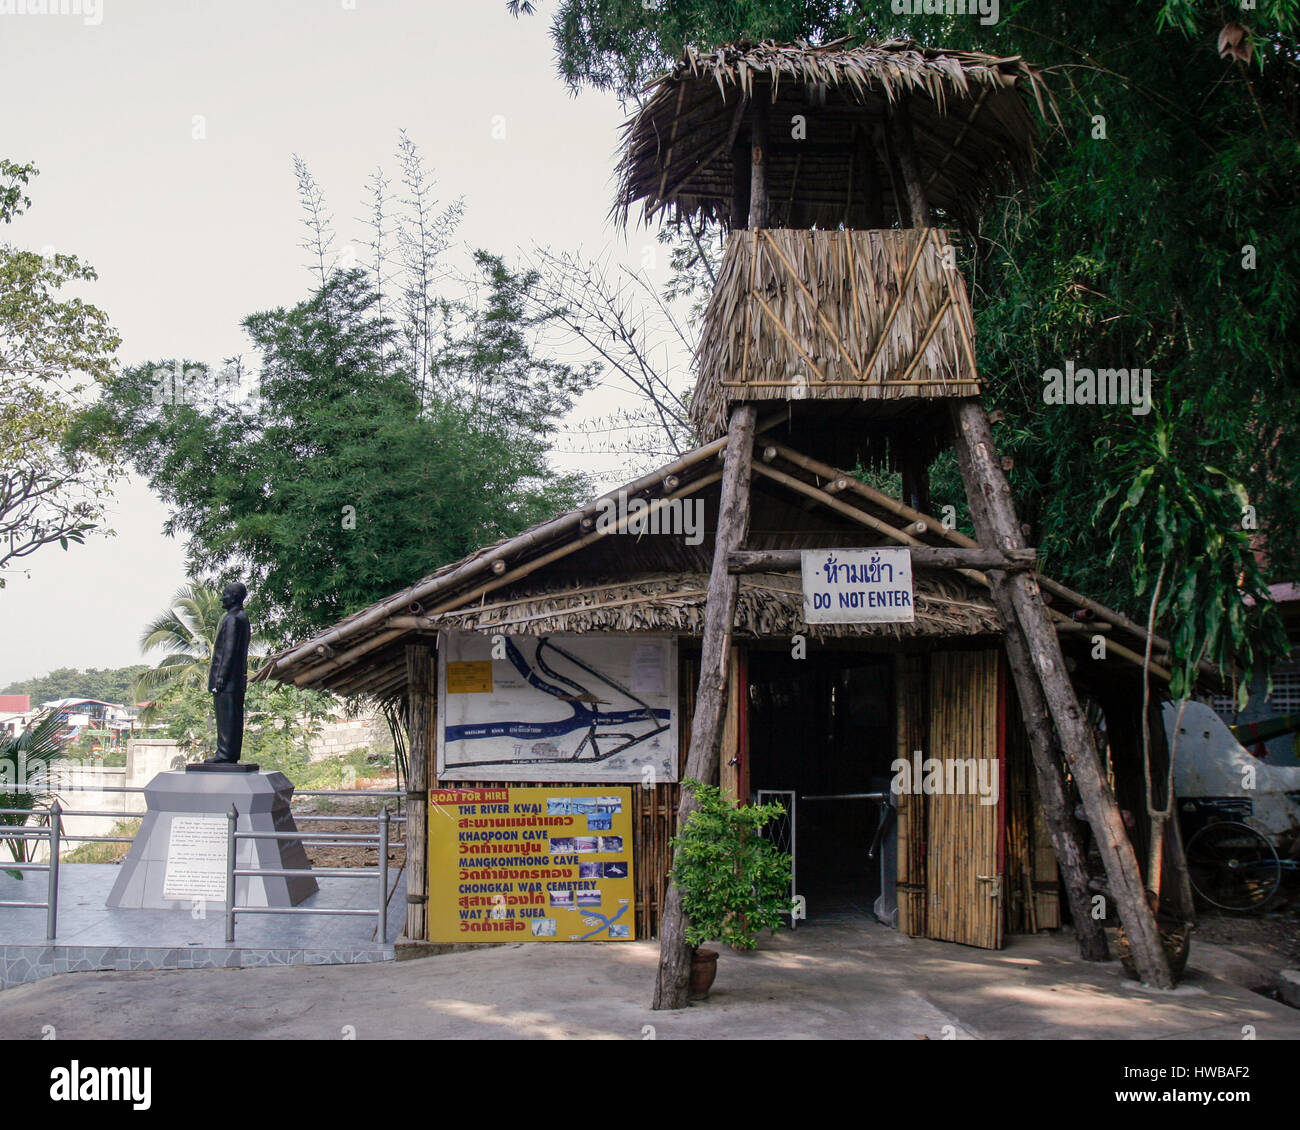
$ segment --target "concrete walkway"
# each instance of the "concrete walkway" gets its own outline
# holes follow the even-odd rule
[[[1173,993],[1150,992],[1127,980],[1118,964],[1090,965],[1078,961],[1071,940],[1057,936],[1016,938],[1000,953],[906,938],[873,922],[858,919],[809,924],[764,940],[749,955],[724,950],[710,1001],[673,1013],[652,1013],[648,1007],[657,959],[657,943],[518,944],[375,965],[69,974],[7,990],[0,1008],[0,1037],[40,1039],[44,1025],[54,1025],[59,1039],[155,1038],[356,1039],[707,1039],[1007,1039],[1242,1040],[1244,1025],[1252,1025],[1257,1039],[1300,1039],[1300,1013],[1213,976],[1214,947],[1194,948],[1190,977]]]

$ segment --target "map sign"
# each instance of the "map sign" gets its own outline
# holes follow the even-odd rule
[[[627,788],[508,788],[436,789],[430,792],[428,929],[430,942],[634,940],[635,935],[631,790]]]
[[[437,776],[442,780],[571,781],[602,781],[644,784],[677,780],[677,650],[672,639],[604,635],[496,636],[474,633],[442,633],[439,644]]]
[[[912,622],[915,616],[910,553],[906,547],[886,547],[863,550],[804,550],[801,555],[805,623]]]

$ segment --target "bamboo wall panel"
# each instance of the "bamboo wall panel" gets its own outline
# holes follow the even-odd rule
[[[951,793],[945,791],[925,796],[928,826],[928,850],[926,862],[926,937],[988,948],[1001,948],[1003,920],[998,844],[998,804],[983,804],[977,792]],[[939,652],[931,656],[929,687],[929,744],[925,755],[940,759],[997,760],[998,651]]]
[[[898,929],[909,936],[924,937],[926,929],[926,806],[923,797],[900,793],[897,798],[897,875]],[[926,722],[928,691],[927,657],[923,655],[901,655],[895,655],[895,710],[897,733],[896,757],[910,760],[913,751],[926,749]]]

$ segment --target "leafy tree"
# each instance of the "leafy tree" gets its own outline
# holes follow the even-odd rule
[[[57,713],[49,713],[40,718],[20,735],[0,735],[0,809],[17,810],[13,812],[0,812],[0,827],[19,828],[27,825],[32,816],[47,808],[55,798],[50,788],[49,764],[67,755],[59,740],[63,725]],[[32,859],[35,846],[33,840],[5,837],[5,842],[14,861],[21,864]],[[25,874],[20,871],[7,871],[10,876],[23,880]]]
[[[196,582],[177,589],[168,608],[147,626],[139,640],[142,653],[165,649],[167,653],[156,666],[143,671],[132,687],[133,698],[141,701],[152,700],[155,704],[144,712],[142,720],[151,722],[157,711],[157,701],[172,688],[182,684],[206,689],[212,654],[221,620],[225,612],[221,602],[222,593],[219,587]],[[250,642],[250,656],[258,653],[263,637],[255,633]]]
[[[709,48],[721,43],[762,40],[829,39],[858,28],[865,4],[840,0],[660,0],[656,3],[640,4],[617,0],[557,0],[551,26],[559,72],[572,91],[586,86],[616,92],[621,98],[633,98],[654,75],[667,69],[686,47]],[[531,14],[535,6],[512,0],[506,5],[514,15]]]
[[[119,704],[130,704],[133,700],[132,686],[137,676],[148,668],[144,665],[132,665],[123,668],[78,670],[69,668],[55,669],[46,675],[14,682],[1,690],[0,694],[28,695],[34,705],[63,698],[84,698]]]
[[[1012,488],[1050,572],[1142,620],[1162,565],[1180,575],[1179,587],[1158,602],[1178,623],[1179,662],[1188,663],[1202,646],[1219,662],[1231,651],[1265,665],[1282,638],[1271,606],[1241,600],[1259,589],[1243,536],[1256,519],[1271,578],[1300,577],[1300,400],[1295,395],[1294,330],[1300,272],[1300,7],[1295,0],[1265,0],[1251,13],[1194,0],[1057,5],[1003,2],[1001,20],[991,27],[970,16],[894,16],[885,5],[682,0],[641,7],[607,0],[557,0],[552,25],[559,73],[571,85],[613,90],[627,98],[683,49],[745,39],[821,40],[840,33],[1021,55],[1043,67],[1060,100],[1063,128],[1046,131],[1038,188],[1001,202],[964,244],[965,270],[972,279],[985,398],[1002,411],[998,447],[1014,460]],[[1046,403],[1044,375],[1068,360],[1089,368],[1151,369],[1152,410]],[[1114,527],[1113,499],[1130,498],[1145,467],[1159,464],[1164,475],[1176,464],[1188,481],[1139,498]],[[951,457],[935,467],[933,497],[963,508],[964,494]],[[1141,539],[1148,546],[1135,568],[1115,568],[1117,561]],[[1196,546],[1226,555],[1214,568],[1193,563]],[[1202,586],[1192,606],[1181,600],[1191,576]]]
[[[221,394],[233,384],[203,367],[165,361],[160,370],[187,373],[185,402],[157,395],[159,366],[136,366],[124,371],[83,425],[108,431],[171,509],[165,532],[186,534],[190,573],[245,581],[250,591],[249,611],[265,635],[274,640],[301,638],[486,543],[517,531],[575,502],[583,485],[581,477],[556,475],[547,467],[544,437],[581,383],[580,375],[539,360],[526,333],[509,334],[515,309],[508,300],[512,289],[525,284],[509,273],[489,279],[488,303],[470,319],[464,336],[439,364],[488,400],[488,411],[436,399],[423,408],[391,322],[375,314],[376,293],[362,268],[334,273],[324,287],[302,304],[252,315],[244,323],[260,359],[255,397],[239,400]],[[530,387],[539,390],[522,413],[496,418],[503,388],[519,401]],[[473,368],[490,361],[486,376]]]
[[[258,683],[249,686],[245,706],[245,725],[242,760],[281,768],[306,764],[307,743],[319,732],[322,722],[336,710],[338,700],[328,693],[275,684]],[[167,736],[177,741],[189,760],[199,760],[215,752],[217,735],[211,695],[204,684],[178,680],[161,695],[156,712],[156,721],[163,725]]]
[[[90,386],[108,379],[119,340],[103,311],[79,299],[58,299],[58,292],[70,284],[95,280],[94,270],[71,254],[45,256],[5,243],[0,244],[0,588],[5,566],[56,543],[66,549],[99,526],[111,482],[118,473],[110,447],[92,433],[83,433],[77,443],[69,443],[67,434],[81,396]],[[37,169],[0,158],[0,221],[9,224],[31,205],[25,190]]]

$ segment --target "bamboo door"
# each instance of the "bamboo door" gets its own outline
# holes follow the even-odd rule
[[[929,715],[927,759],[936,759],[942,773],[942,785],[933,788],[934,776],[929,776],[925,793],[927,845],[926,860],[926,937],[997,950],[1003,943],[1003,836],[1005,801],[1005,767],[999,735],[999,651],[940,652],[931,656],[929,687]]]

